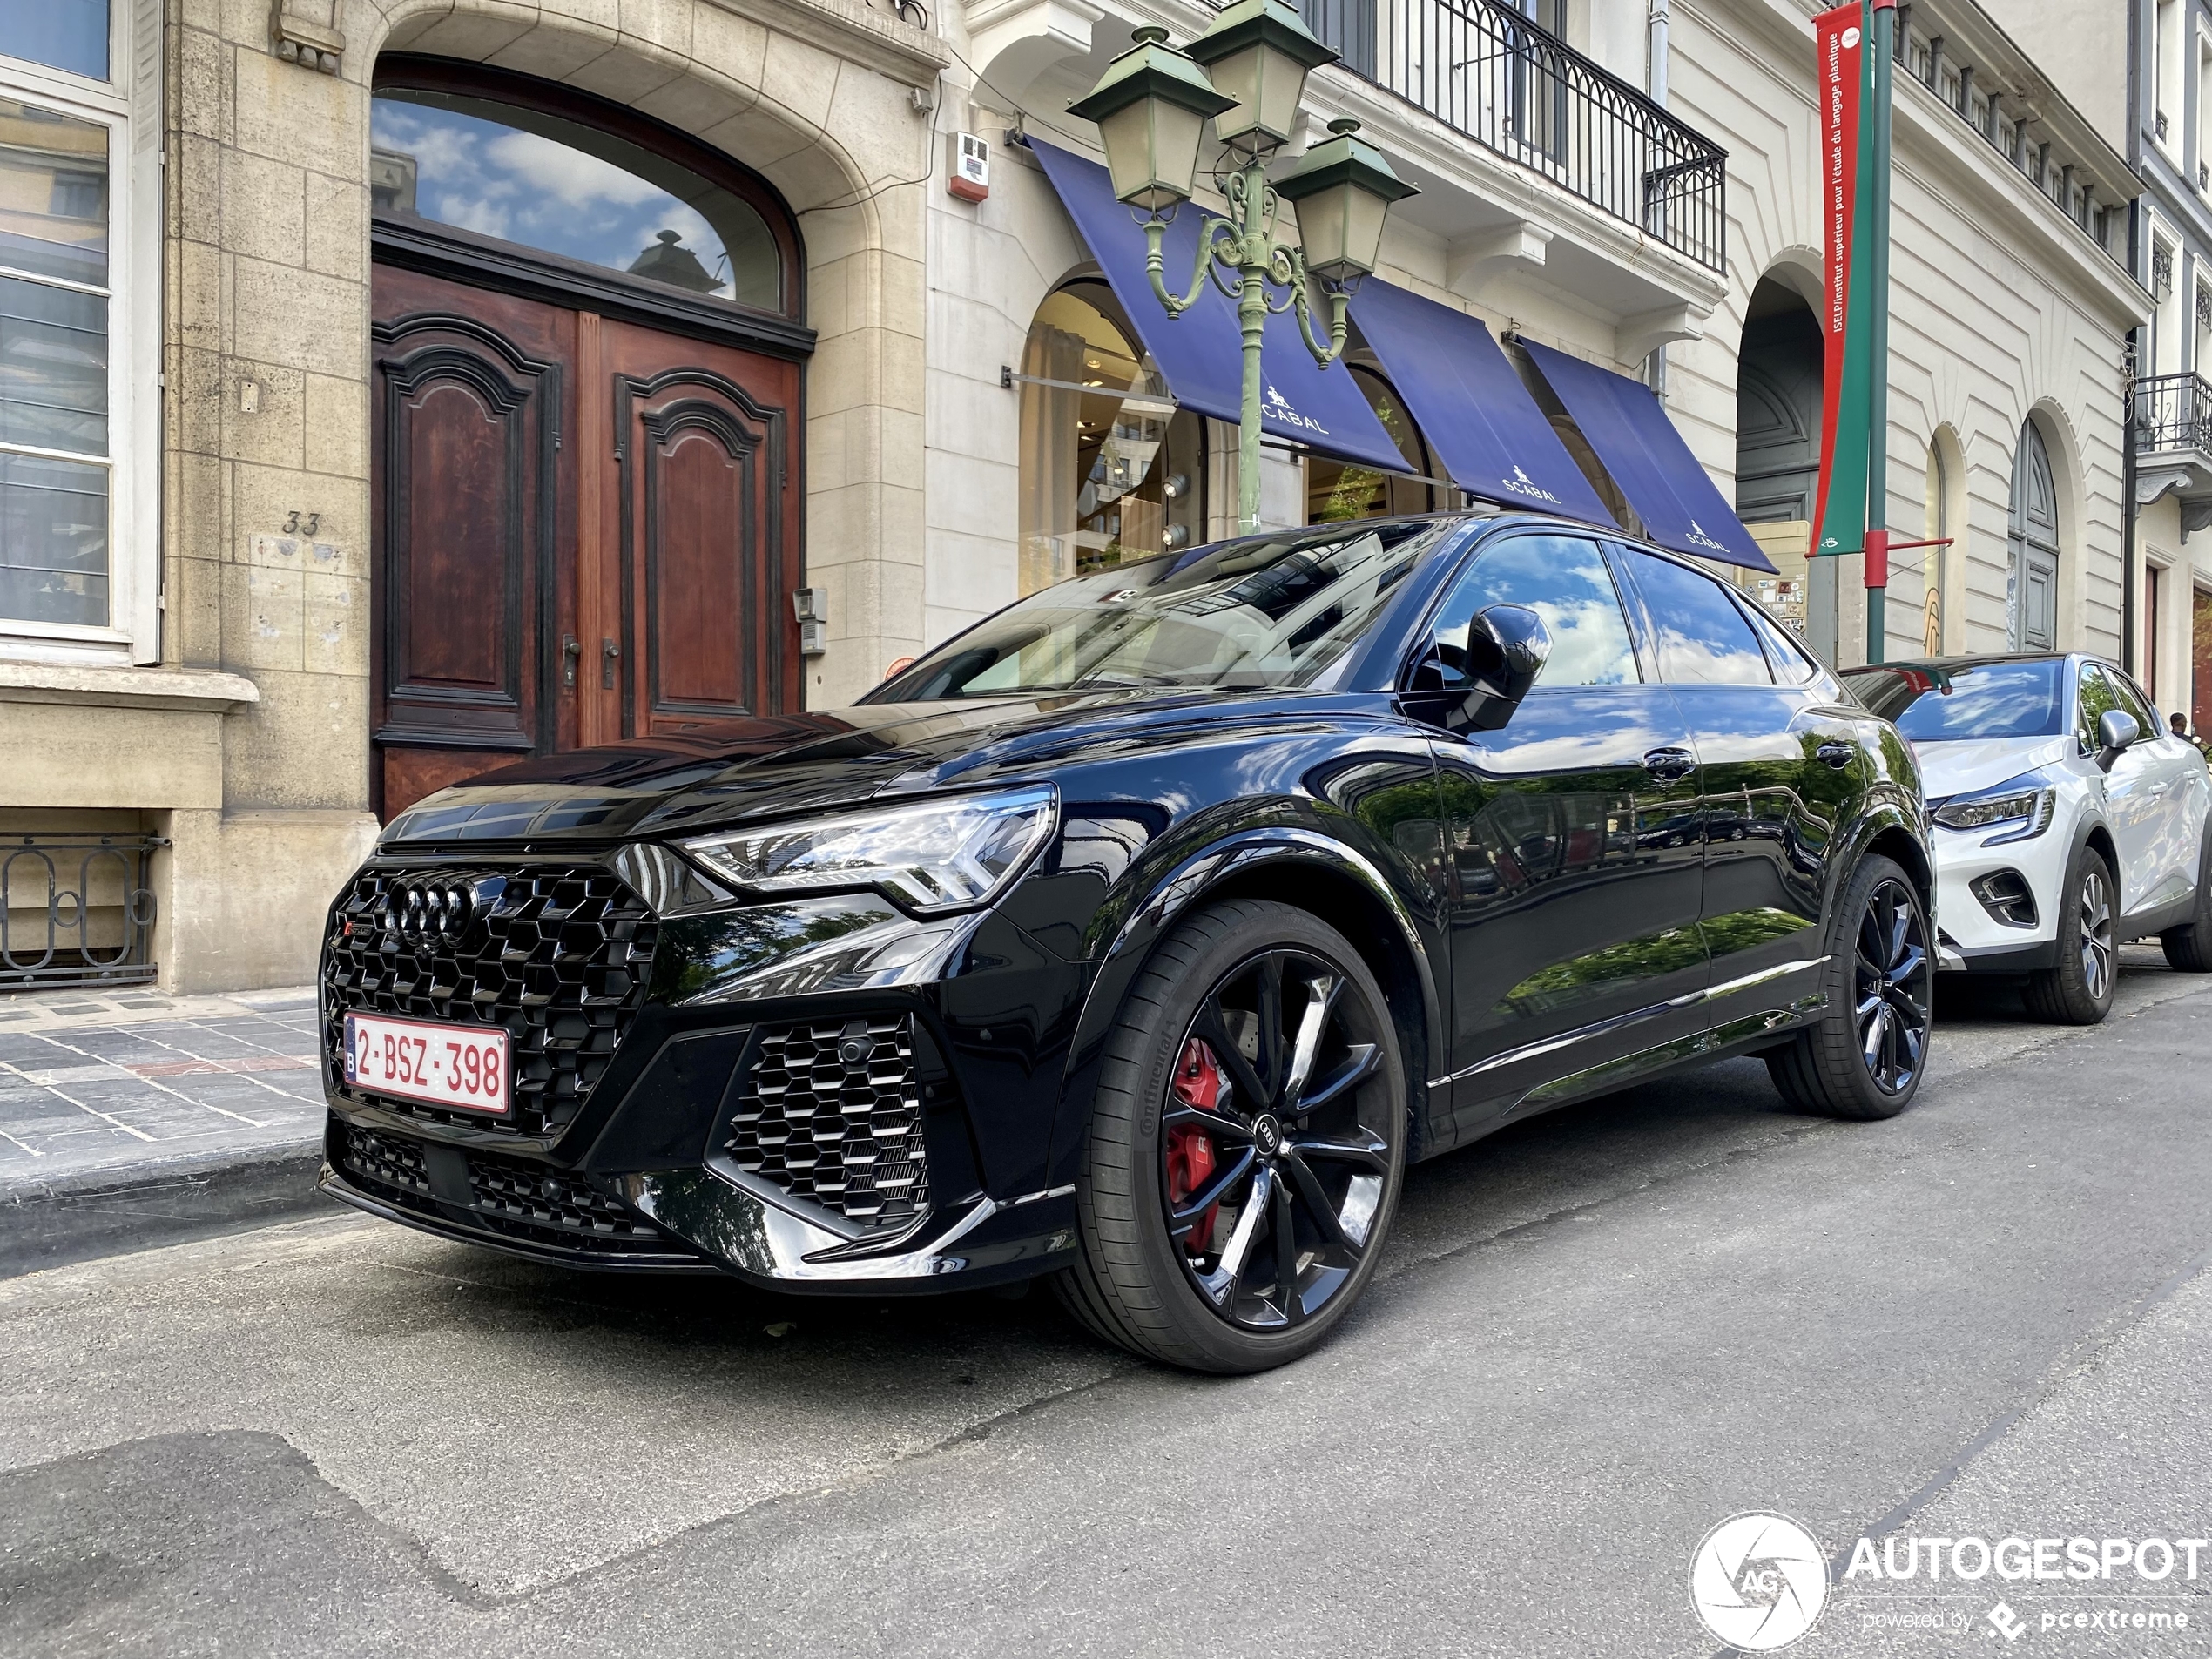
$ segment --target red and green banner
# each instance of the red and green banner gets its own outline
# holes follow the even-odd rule
[[[1821,324],[1824,344],[1823,435],[1811,556],[1858,553],[1865,539],[1873,361],[1871,256],[1874,238],[1861,233],[1860,210],[1876,162],[1872,126],[1861,119],[1862,109],[1871,103],[1874,55],[1865,28],[1869,12],[1857,3],[1824,11],[1813,18],[1817,50],[1821,125],[1822,198],[1826,281]]]

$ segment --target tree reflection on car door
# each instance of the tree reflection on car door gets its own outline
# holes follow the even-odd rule
[[[1501,730],[1434,737],[1444,824],[1453,990],[1453,1139],[1517,1105],[1545,1080],[1637,1063],[1698,1030],[1696,1009],[1669,1005],[1704,985],[1707,956],[1697,929],[1702,854],[1696,765],[1686,726],[1669,692],[1642,672],[1611,574],[1597,543],[1588,538],[1533,533],[1487,546],[1447,600],[1437,630],[1440,641],[1464,648],[1471,618],[1493,604],[1534,609],[1550,631],[1553,651],[1534,685]]]

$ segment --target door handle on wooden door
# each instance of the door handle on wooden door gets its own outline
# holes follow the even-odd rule
[[[602,689],[616,689],[616,664],[621,655],[620,647],[612,637],[602,639]]]
[[[563,664],[563,685],[565,690],[574,690],[577,681],[577,669],[581,650],[580,643],[574,635],[564,635],[562,642]]]

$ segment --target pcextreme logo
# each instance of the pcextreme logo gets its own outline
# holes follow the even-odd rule
[[[1826,1559],[1809,1529],[1785,1516],[1754,1511],[1732,1516],[1710,1530],[1693,1554],[1689,1585],[1691,1605],[1709,1633],[1725,1644],[1745,1653],[1770,1653],[1790,1647],[1814,1628],[1826,1602],[1830,1587]]]

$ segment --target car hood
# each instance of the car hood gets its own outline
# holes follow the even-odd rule
[[[396,816],[380,840],[381,847],[478,841],[575,842],[684,833],[753,820],[850,808],[877,797],[1014,781],[1047,765],[1195,738],[1292,729],[1312,732],[1316,717],[1374,702],[1323,694],[1205,691],[1167,693],[1123,691],[973,701],[869,705],[733,723],[712,737],[673,737],[635,740],[526,761],[435,793]]]
[[[1930,800],[1984,790],[2033,770],[2067,759],[2074,752],[2074,739],[2069,735],[1915,742],[1912,746],[1921,766],[1924,792]]]

